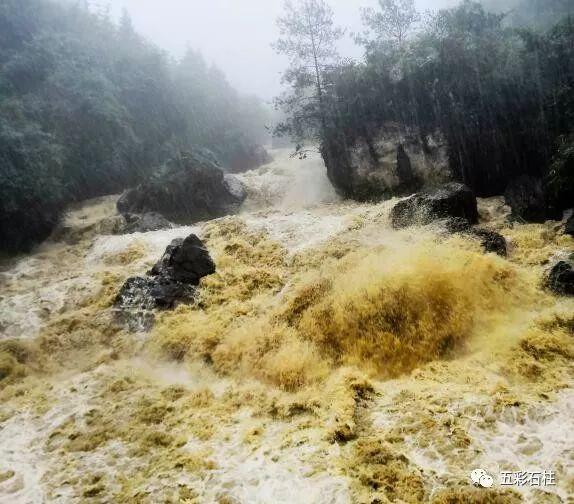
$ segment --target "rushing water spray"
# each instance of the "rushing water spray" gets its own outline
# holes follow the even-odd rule
[[[479,244],[432,227],[393,231],[387,217],[394,202],[359,204],[341,201],[331,188],[318,155],[301,161],[277,150],[273,163],[240,176],[250,195],[240,215],[168,230],[119,236],[102,234],[114,213],[113,198],[95,201],[69,213],[64,242],[50,242],[3,271],[0,304],[0,371],[4,377],[0,394],[0,502],[79,502],[89,499],[117,502],[211,502],[272,503],[431,502],[537,502],[554,494],[564,499],[574,491],[572,445],[568,432],[572,430],[572,301],[551,296],[540,288],[545,260],[574,248],[573,240],[548,225],[507,227],[503,214],[508,210],[497,200],[480,202],[482,218],[503,233],[510,243],[509,259],[481,252]],[[131,334],[114,324],[109,306],[125,278],[145,273],[172,240],[196,232],[206,244],[217,265],[217,273],[201,281],[199,304],[160,314],[150,333]],[[500,471],[552,470],[558,484],[545,488],[500,488],[497,478]],[[480,466],[495,477],[493,489],[473,488],[470,472]]]

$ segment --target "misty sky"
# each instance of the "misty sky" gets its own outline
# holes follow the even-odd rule
[[[176,57],[180,57],[188,46],[201,50],[205,58],[219,66],[226,74],[230,82],[242,93],[256,94],[265,99],[270,99],[281,91],[280,74],[286,63],[276,56],[270,45],[278,36],[275,20],[282,11],[283,0],[109,0],[116,16],[124,7],[128,9],[137,30]],[[352,31],[361,31],[359,8],[363,6],[376,5],[376,0],[330,0],[338,23]],[[420,9],[441,7],[455,4],[458,0],[416,0]],[[347,34],[347,40],[342,43],[341,52],[343,56],[360,56],[360,49],[356,48]]]

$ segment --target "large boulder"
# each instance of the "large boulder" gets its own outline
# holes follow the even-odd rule
[[[204,245],[197,236],[192,234],[184,240],[180,239],[176,239],[168,246],[160,261],[155,264],[150,273],[152,276],[164,278],[196,286],[198,285],[201,278],[215,273],[215,265]]]
[[[463,184],[452,182],[433,190],[424,191],[416,194],[398,203],[391,211],[391,219],[392,225],[396,230],[414,225],[426,225],[438,220],[451,218],[460,219],[462,223],[466,222],[470,225],[476,224],[478,220],[478,211],[476,198],[471,190]]]
[[[574,255],[572,255],[569,260],[559,261],[551,268],[546,279],[546,286],[555,293],[561,295],[574,296]]]
[[[199,150],[196,152],[183,154],[169,162],[150,178],[135,188],[127,190],[118,201],[117,206],[119,212],[123,214],[142,214],[150,212],[158,213],[174,223],[186,224],[236,213],[247,195],[242,189],[240,182],[231,175],[226,175],[211,156]]]
[[[194,301],[199,283],[201,278],[215,273],[216,267],[208,252],[199,238],[193,234],[184,239],[176,239],[167,248],[163,256],[154,266],[147,276],[129,278],[124,284],[117,296],[114,303],[119,320],[133,330],[147,330],[154,323],[154,309],[171,309],[182,303],[189,303]]]
[[[327,135],[321,147],[321,153],[325,163],[329,179],[338,193],[344,197],[362,201],[378,200],[397,195],[407,195],[417,191],[426,183],[439,183],[451,180],[451,176],[446,149],[440,133],[422,138],[419,131],[405,131],[395,124],[389,123],[373,130],[366,129],[362,135],[356,135],[351,138],[340,132],[334,132]]]
[[[528,222],[542,223],[549,219],[553,219],[557,217],[555,209],[551,208],[544,186],[542,179],[526,175],[522,175],[509,183],[505,192],[505,201],[512,209],[512,217],[516,219]]]

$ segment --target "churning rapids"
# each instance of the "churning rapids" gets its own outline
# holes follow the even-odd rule
[[[549,294],[540,287],[547,263],[556,256],[574,251],[574,239],[564,236],[556,225],[508,225],[505,216],[508,209],[496,198],[479,202],[481,220],[502,233],[509,242],[509,258],[483,253],[478,243],[430,226],[393,231],[387,217],[394,202],[359,204],[339,201],[328,183],[320,158],[290,159],[287,151],[276,151],[274,163],[240,176],[250,193],[240,215],[181,228],[131,235],[105,235],[106,224],[113,221],[116,197],[102,198],[70,211],[58,241],[46,243],[35,253],[3,267],[0,281],[0,503],[68,502],[307,503],[433,502],[438,503],[573,502],[574,488],[574,300]],[[193,232],[203,240],[217,264],[217,273],[202,280],[199,303],[160,314],[150,332],[131,333],[114,322],[112,302],[126,277],[145,273],[173,239]],[[471,486],[470,471],[480,466],[497,478],[501,471],[556,471],[556,486],[482,489]]]

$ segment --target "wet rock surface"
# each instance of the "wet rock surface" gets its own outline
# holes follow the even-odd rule
[[[160,214],[152,212],[139,215],[141,214],[128,214],[124,215],[126,223],[124,232],[127,234],[136,233],[143,233],[174,228],[173,224]]]
[[[472,228],[469,234],[480,241],[485,252],[490,253],[494,253],[503,257],[507,257],[507,243],[505,238],[500,234],[490,229],[478,228]]]
[[[135,188],[127,190],[118,201],[117,208],[121,214],[133,214],[158,213],[170,221],[181,224],[188,224],[236,213],[247,196],[239,181],[231,175],[226,175],[209,154],[199,151],[194,153],[184,154],[171,160],[153,176]]]
[[[491,229],[471,226],[470,222],[464,218],[457,217],[447,219],[441,222],[447,232],[453,234],[457,233],[465,235],[480,241],[485,252],[490,253],[494,253],[503,257],[507,257],[507,243],[505,238],[499,233]]]
[[[404,196],[418,191],[426,183],[452,180],[452,175],[448,166],[447,154],[441,133],[423,139],[419,133],[403,131],[394,124],[387,123],[375,131],[364,131],[362,135],[352,138],[346,138],[342,135],[329,136],[321,145],[321,154],[326,165],[328,178],[341,196],[359,201],[377,201],[398,195]]]
[[[468,222],[469,226],[478,222],[478,216],[477,201],[471,189],[461,183],[448,183],[434,190],[420,192],[398,203],[391,211],[391,219],[392,225],[396,230],[414,225],[426,225],[441,219],[453,218],[458,220],[452,222],[457,226],[464,226],[464,221]]]
[[[558,295],[574,296],[574,255],[571,255],[569,259],[567,260],[557,262],[550,270],[546,280],[546,287]]]
[[[133,330],[148,330],[153,324],[154,318],[153,309],[171,309],[182,303],[190,303],[194,301],[196,294],[196,288],[201,278],[215,273],[215,265],[204,245],[198,237],[192,234],[185,239],[176,239],[168,247],[160,260],[152,269],[146,277],[132,277],[126,281],[115,299],[118,320]]]
[[[215,273],[215,265],[204,245],[197,236],[192,234],[185,239],[176,239],[168,246],[163,256],[160,260],[151,270],[151,275],[197,286],[201,278]]]

